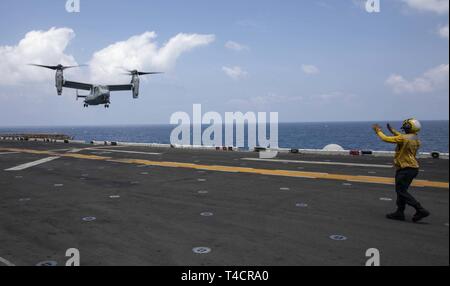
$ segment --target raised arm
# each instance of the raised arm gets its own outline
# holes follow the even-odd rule
[[[395,144],[403,142],[404,140],[403,136],[399,133],[399,135],[393,136],[388,136],[383,133],[380,126],[376,124],[376,125],[373,126],[373,128],[379,138],[385,142]]]
[[[387,126],[388,130],[395,136],[398,136],[402,134],[394,128],[388,123]]]

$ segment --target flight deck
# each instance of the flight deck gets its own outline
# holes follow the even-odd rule
[[[280,154],[276,159],[261,159],[256,152],[240,152],[128,146],[101,146],[82,144],[23,141],[0,141],[0,265],[34,265],[45,262],[63,266],[68,259],[65,255],[68,248],[75,248],[80,251],[81,265],[150,265],[217,266],[280,265],[284,266],[311,265],[366,265],[366,250],[374,247],[380,251],[382,265],[449,265],[449,168],[448,159],[420,159],[421,172],[411,191],[433,215],[417,225],[410,221],[414,210],[408,209],[408,222],[388,221],[384,215],[395,210],[394,171],[391,158],[368,156],[333,156],[314,154]]]

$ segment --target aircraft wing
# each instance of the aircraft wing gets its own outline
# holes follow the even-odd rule
[[[68,81],[64,81],[63,86],[63,87],[75,89],[84,90],[90,90],[94,87],[93,86],[92,84],[76,82]]]
[[[131,90],[133,86],[132,84],[126,84],[122,85],[109,85],[107,86],[110,91],[124,91]]]

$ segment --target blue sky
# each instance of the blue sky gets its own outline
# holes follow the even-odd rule
[[[192,112],[192,104],[201,103],[205,112],[250,111],[277,111],[281,121],[353,121],[400,120],[407,117],[416,117],[422,119],[449,119],[448,62],[448,1],[434,0],[381,0],[381,13],[368,14],[359,0],[286,0],[208,1],[204,0],[176,1],[147,1],[81,0],[81,13],[66,13],[64,0],[48,0],[40,1],[6,0],[0,2],[0,92],[0,125],[92,125],[168,123],[172,113],[179,111]],[[111,69],[101,74],[102,66],[126,65],[133,62],[145,69],[163,70],[166,74],[149,78],[143,82],[140,99],[134,101],[129,92],[114,93],[110,110],[100,107],[83,108],[80,101],[75,101],[74,91],[66,89],[62,97],[57,97],[51,70],[30,70],[26,63],[31,60],[35,62],[65,60],[71,63],[88,63],[91,67],[65,72],[66,79],[115,83],[125,83],[130,80]],[[123,51],[127,59],[110,58],[120,47],[133,47],[134,51]],[[150,46],[161,50],[172,39],[174,44],[163,52],[146,54]],[[25,45],[18,45],[30,31],[41,31]],[[128,40],[134,36],[141,36],[142,46]],[[182,40],[174,40],[178,34],[184,35]],[[40,50],[38,44],[47,45]],[[123,44],[107,48],[119,42]]]

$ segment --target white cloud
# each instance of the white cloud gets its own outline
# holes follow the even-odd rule
[[[409,81],[402,76],[397,74],[393,74],[387,79],[386,84],[392,88],[394,92],[398,94],[407,93],[427,93],[432,92],[436,90],[448,87],[449,81],[449,64],[444,64],[427,71],[421,76]]]
[[[174,67],[178,58],[184,53],[198,47],[208,45],[215,40],[215,35],[187,34],[179,34],[169,40],[166,44],[161,47],[155,42],[157,35],[155,32],[146,32],[142,34],[134,36],[125,41],[115,43],[95,53],[90,62],[92,80],[100,82],[115,80],[119,80],[120,68],[131,69],[137,69],[147,71],[166,71]]]
[[[248,72],[247,72],[240,67],[238,66],[233,67],[229,67],[223,66],[222,69],[225,73],[226,75],[235,80],[238,80],[244,78],[248,75]]]
[[[317,67],[313,65],[309,65],[303,64],[302,67],[303,72],[306,74],[312,75],[317,74],[321,73],[320,72],[319,68],[317,68]]]
[[[73,56],[65,54],[66,47],[75,36],[74,30],[67,28],[52,28],[47,31],[30,31],[25,36],[16,46],[0,46],[0,84],[7,85],[12,85],[19,84],[23,82],[40,82],[48,80],[54,77],[54,73],[44,71],[39,68],[27,65],[31,63],[49,65],[55,65],[59,64],[68,65],[75,65],[77,64]]]
[[[246,51],[250,50],[249,49],[249,47],[233,41],[228,41],[225,45],[226,48],[237,52]]]
[[[401,0],[404,2],[411,8],[421,11],[434,12],[434,13],[443,14],[448,14],[449,12],[449,0]]]
[[[439,28],[438,32],[441,38],[446,39],[448,40],[449,38],[449,26],[448,24],[445,26],[443,26]]]
[[[178,58],[184,53],[198,47],[207,45],[215,40],[215,35],[185,34],[181,33],[172,38],[160,48],[154,40],[158,37],[155,32],[146,32],[142,34],[134,36],[125,41],[115,43],[99,51],[95,52],[89,63],[90,77],[78,73],[78,80],[89,80],[94,83],[110,83],[124,80],[120,73],[124,72],[119,68],[166,71],[174,67]],[[14,85],[23,82],[38,82],[51,81],[54,77],[54,73],[50,71],[44,71],[40,68],[29,66],[29,63],[48,65],[77,65],[74,57],[65,53],[66,48],[75,36],[74,30],[67,28],[52,28],[47,31],[31,31],[15,46],[0,46],[0,85]]]

